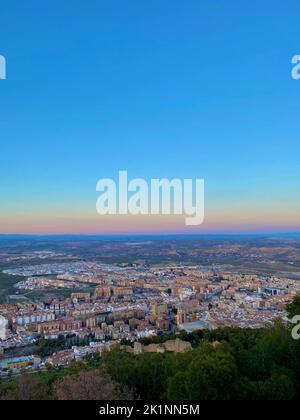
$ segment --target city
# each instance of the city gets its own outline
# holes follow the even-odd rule
[[[300,401],[300,190],[299,91],[300,85],[299,0],[280,2],[227,0],[79,1],[12,0],[1,3],[0,19],[0,401],[24,401],[88,401],[85,417],[108,415],[131,418],[147,415],[202,415],[202,401]],[[77,415],[77,404],[71,404],[70,416]],[[31,410],[30,416],[41,415],[39,410]]]
[[[69,247],[69,241],[49,244],[50,250],[38,250],[42,246],[36,241],[31,242],[32,251],[22,251],[22,245],[10,241],[8,251],[0,253],[1,265],[9,266],[2,270],[2,274],[14,280],[13,291],[1,298],[0,313],[5,329],[5,335],[0,342],[0,360],[1,377],[25,370],[37,370],[49,365],[56,366],[67,366],[74,360],[82,360],[89,354],[99,353],[118,347],[125,351],[139,353],[145,351],[157,352],[190,350],[189,343],[170,341],[169,351],[160,345],[138,347],[139,340],[164,334],[175,335],[183,331],[188,333],[201,330],[214,330],[227,327],[261,329],[278,320],[288,323],[286,307],[300,292],[300,284],[296,273],[300,258],[300,241],[296,239],[291,247],[291,239],[279,239],[286,262],[282,263],[282,270],[292,267],[292,272],[276,271],[269,275],[259,270],[242,270],[229,264],[199,265],[177,261],[179,249],[183,250],[187,245],[178,241],[177,249],[175,237],[171,259],[175,262],[148,262],[154,249],[161,248],[161,255],[171,246],[168,240],[95,241],[92,245],[86,240],[79,241],[77,246],[72,244],[74,254],[62,250]],[[99,262],[95,256],[91,262],[77,257],[82,248],[95,249],[96,245],[109,255],[113,249],[128,250],[127,261],[115,263]],[[43,340],[51,341],[62,340],[64,348],[41,358],[39,344]],[[202,259],[205,252],[196,249],[200,244],[207,253],[210,248],[202,240],[189,240],[195,252],[192,259]],[[239,248],[245,252],[247,245],[237,242],[226,247],[234,249],[238,265],[243,254]],[[279,244],[275,250],[270,246],[268,260],[261,261],[261,266],[272,264],[273,254],[279,250]],[[215,242],[213,249],[220,254],[219,240]],[[259,239],[265,247],[270,238]],[[253,258],[258,258],[252,243]],[[224,255],[224,244],[220,258]],[[131,255],[133,248],[135,257]]]

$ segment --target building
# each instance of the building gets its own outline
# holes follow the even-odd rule
[[[151,307],[151,314],[156,317],[162,317],[168,313],[168,309],[167,304],[163,303],[161,304],[153,304]]]
[[[212,329],[212,325],[209,321],[203,320],[199,320],[190,322],[183,323],[178,325],[178,329],[181,330],[183,330],[189,333],[199,330],[208,330]]]
[[[34,360],[33,356],[25,356],[23,357],[18,357],[14,358],[4,359],[0,361],[0,370],[18,370],[23,369],[34,364]]]
[[[277,296],[283,293],[284,293],[284,289],[276,287],[264,287],[259,289],[259,293],[264,295],[271,296]]]
[[[169,352],[180,353],[184,353],[192,350],[191,343],[178,339],[174,340],[169,340],[164,343],[160,344],[152,344],[145,346],[138,342],[134,342],[134,348],[132,351],[132,347],[124,346],[120,348],[128,352],[132,352],[137,355],[144,353],[162,353]]]

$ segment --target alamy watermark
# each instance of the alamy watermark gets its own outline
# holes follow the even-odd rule
[[[294,324],[296,324],[294,328],[292,330],[292,338],[295,340],[299,340],[300,338],[300,315],[296,315],[298,316],[294,316],[291,321]]]
[[[295,80],[300,80],[300,55],[295,55],[292,59],[292,64],[295,66],[292,69],[292,78]]]
[[[174,179],[170,180],[166,179],[152,179],[149,183],[144,179],[133,179],[128,181],[128,171],[120,171],[119,174],[118,182],[110,178],[100,179],[97,184],[96,189],[100,194],[97,200],[96,208],[99,215],[181,215],[185,216],[185,224],[188,226],[197,226],[202,224],[204,220],[204,179]]]
[[[1,340],[5,340],[6,339],[6,335],[7,321],[3,316],[0,316],[0,338]]]
[[[6,78],[6,58],[2,55],[0,55],[0,80],[5,80]]]

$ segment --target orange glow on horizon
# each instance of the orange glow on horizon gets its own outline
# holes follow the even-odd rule
[[[254,211],[237,211],[233,212],[229,209],[217,211],[213,210],[207,211],[204,224],[196,227],[185,226],[185,216],[100,216],[96,214],[80,213],[58,213],[54,214],[40,213],[36,214],[31,212],[2,214],[0,220],[0,233],[5,234],[85,234],[89,235],[114,234],[129,234],[190,233],[209,233],[265,231],[295,231],[300,230],[299,209],[291,209],[283,211],[278,207],[272,210],[262,209]]]

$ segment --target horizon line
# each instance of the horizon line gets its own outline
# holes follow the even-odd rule
[[[298,231],[266,231],[246,232],[193,232],[195,233],[187,232],[155,232],[151,233],[147,232],[143,233],[139,232],[125,233],[81,233],[26,233],[0,233],[0,237],[66,237],[88,237],[92,238],[99,237],[143,237],[148,236],[148,237],[171,236],[186,236],[190,237],[209,236],[258,236],[262,235],[266,236],[281,235],[300,235],[300,230]]]

